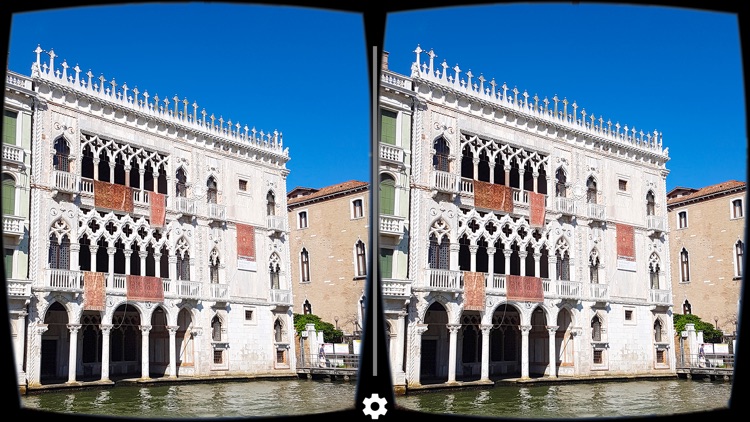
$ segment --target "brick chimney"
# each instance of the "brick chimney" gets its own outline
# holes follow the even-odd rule
[[[388,70],[388,57],[389,53],[387,51],[383,51],[382,56],[382,63],[381,70]]]

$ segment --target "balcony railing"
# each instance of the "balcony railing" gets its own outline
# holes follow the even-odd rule
[[[289,290],[271,289],[271,299],[270,297],[271,302],[277,304],[290,305],[292,304],[291,291]]]
[[[16,216],[3,215],[2,226],[3,234],[6,235],[21,236],[24,234],[25,226],[25,218]]]
[[[168,280],[170,290],[169,292],[174,295],[181,298],[198,299],[202,297],[202,283],[197,281],[183,280],[175,280],[165,279],[165,286]],[[165,287],[165,294],[167,291]]]
[[[516,204],[528,205],[529,203],[529,195],[528,191],[525,190],[521,191],[522,190],[516,188],[512,188],[513,201],[515,205]]]
[[[229,286],[226,284],[210,283],[208,284],[209,296],[209,300],[216,301],[225,301],[229,299]]]
[[[397,298],[407,298],[411,296],[411,280],[405,280],[389,279],[387,278],[382,280],[381,285],[381,294],[386,297]]]
[[[491,281],[486,277],[487,282],[486,283],[486,289],[488,293],[494,293],[504,295],[506,294],[506,280],[505,275],[497,274],[493,274]]]
[[[647,229],[651,230],[660,231],[666,231],[666,221],[664,217],[652,215],[648,215],[647,218]]]
[[[561,213],[571,215],[576,215],[576,210],[575,201],[571,198],[561,197],[554,197],[554,210]]]
[[[216,220],[225,220],[226,216],[226,209],[225,205],[223,205],[212,203],[208,203],[208,218]]]
[[[379,219],[380,221],[380,234],[396,236],[403,236],[404,226],[404,218],[395,216],[381,215]]]
[[[31,280],[11,279],[7,279],[6,283],[7,285],[7,293],[8,297],[13,298],[29,298],[31,295]]]
[[[462,286],[462,272],[460,271],[433,269],[429,269],[425,271],[424,287],[437,290],[461,290]]]
[[[457,184],[458,182],[457,175],[444,171],[434,170],[432,173],[432,188],[441,191],[446,192],[453,193],[457,192]]]
[[[23,149],[15,145],[3,144],[2,153],[2,158],[3,162],[22,163],[24,162],[25,156]]]
[[[474,190],[473,179],[468,178],[464,178],[462,177],[459,181],[459,193],[466,195],[473,196],[474,194]]]
[[[79,271],[60,269],[46,269],[45,287],[47,287],[55,290],[70,291],[77,291],[83,289],[82,277],[82,273]]]
[[[565,298],[580,299],[582,296],[582,282],[563,280],[557,280],[552,283],[555,285],[555,292],[559,298]]]
[[[81,193],[85,193],[91,195],[95,194],[94,193],[94,183],[93,179],[85,178],[81,177]]]
[[[671,290],[651,289],[650,292],[650,301],[653,303],[663,305],[671,305],[672,301],[671,300]]]
[[[267,228],[274,231],[281,232],[286,232],[286,217],[280,216],[269,215],[267,218]]]
[[[62,192],[70,192],[75,193],[79,191],[78,187],[79,183],[78,182],[79,178],[75,174],[57,170],[52,171],[52,183],[54,187],[58,190]]]
[[[587,217],[597,220],[605,220],[605,206],[601,204],[587,203],[586,206]]]
[[[404,159],[404,153],[402,148],[387,144],[380,143],[380,158],[387,161],[394,162],[402,163]]]
[[[589,286],[589,292],[590,298],[596,301],[608,301],[608,284],[590,283]]]
[[[189,199],[185,197],[175,197],[173,203],[173,209],[178,212],[182,214],[189,215],[196,215],[196,204],[195,200]]]
[[[135,189],[132,190],[133,196],[133,200],[134,204],[139,205],[148,206],[149,204],[149,191],[145,190]]]

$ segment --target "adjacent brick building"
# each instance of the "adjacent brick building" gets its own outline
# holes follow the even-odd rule
[[[291,282],[296,313],[311,313],[334,325],[348,336],[358,336],[362,330],[363,318],[364,294],[367,271],[369,198],[369,183],[360,181],[349,181],[318,189],[297,187],[287,194],[288,221],[290,226]]]
[[[699,316],[703,321],[713,324],[727,335],[732,335],[737,329],[742,281],[745,245],[745,217],[746,183],[732,180],[698,189],[678,187],[673,189],[667,194],[672,291],[675,314],[690,313]]]

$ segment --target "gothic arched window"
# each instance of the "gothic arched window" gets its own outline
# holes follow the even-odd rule
[[[433,168],[436,170],[448,172],[449,170],[449,162],[450,150],[447,143],[446,139],[441,136],[435,141],[434,145],[435,153],[433,157]]]
[[[213,176],[208,179],[207,184],[207,202],[213,204],[217,204],[218,198],[218,191],[217,182]]]
[[[647,216],[651,216],[655,215],[655,196],[653,192],[649,191],[646,196],[646,211]]]

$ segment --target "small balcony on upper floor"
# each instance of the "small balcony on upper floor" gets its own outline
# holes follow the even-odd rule
[[[552,209],[557,212],[566,215],[575,215],[577,211],[576,203],[574,199],[565,197],[557,196],[552,198]]]
[[[379,154],[381,161],[387,163],[394,164],[402,166],[404,163],[404,150],[400,147],[380,142],[379,147]]]
[[[273,232],[282,233],[287,231],[287,225],[286,223],[287,217],[285,216],[267,215],[267,228]]]
[[[32,284],[31,280],[25,279],[15,279],[9,278],[6,280],[7,290],[7,295],[9,300],[17,299],[18,300],[27,300],[31,298],[31,286]]]
[[[207,298],[209,301],[220,302],[227,302],[229,299],[229,288],[228,284],[218,283],[208,283],[207,287],[208,293]]]
[[[207,215],[209,219],[213,220],[226,221],[226,206],[221,204],[211,203],[207,203]]]
[[[437,170],[433,170],[431,173],[431,189],[441,192],[453,194],[458,193],[459,187],[459,182],[460,178],[455,174],[449,172]]]
[[[58,192],[72,193],[76,194],[80,192],[80,177],[74,173],[58,170],[53,170],[51,173],[51,184]],[[92,191],[93,193],[93,186]]]
[[[440,291],[458,293],[463,290],[463,272],[455,270],[433,269],[425,269],[422,276],[413,287],[413,290],[430,291]]]
[[[173,280],[169,278],[161,278],[164,297],[169,298],[193,300],[198,300],[202,298],[203,294],[203,290],[202,283],[198,281],[184,280]],[[106,293],[111,294],[126,295],[128,291],[128,276],[121,274],[111,274],[111,282],[108,274],[105,274],[106,286]]]
[[[651,289],[649,297],[652,306],[657,307],[668,307],[672,305],[672,297],[671,290],[657,289]]]
[[[393,237],[398,239],[402,239],[404,235],[404,223],[405,219],[404,217],[389,215],[379,215],[379,225],[380,235],[383,236]]]
[[[411,296],[412,281],[408,280],[388,278],[383,278],[381,281],[381,295],[386,299],[408,301]]]
[[[292,306],[292,294],[291,290],[277,289],[270,289],[270,302],[276,305],[277,309],[280,308],[287,308]]]
[[[605,206],[601,204],[591,203],[586,203],[584,204],[586,215],[586,217],[592,220],[601,221],[605,221],[606,217]]]
[[[666,232],[666,218],[661,216],[649,215],[648,214],[646,222],[647,224],[647,229],[659,233]]]
[[[79,293],[83,293],[83,274],[81,271],[61,269],[46,269],[41,290],[48,291]]]
[[[197,214],[197,205],[196,200],[187,198],[188,197],[175,196],[170,203],[170,208],[174,211],[180,214],[193,216]]]
[[[3,235],[19,238],[23,236],[25,231],[25,223],[26,219],[22,217],[10,215],[3,215],[2,225]]]
[[[2,153],[2,159],[3,163],[18,166],[24,166],[25,154],[23,148],[13,145],[7,144],[3,144]]]
[[[587,287],[588,292],[588,296],[585,298],[595,302],[604,303],[609,302],[609,294],[608,285],[604,283],[589,283]]]

